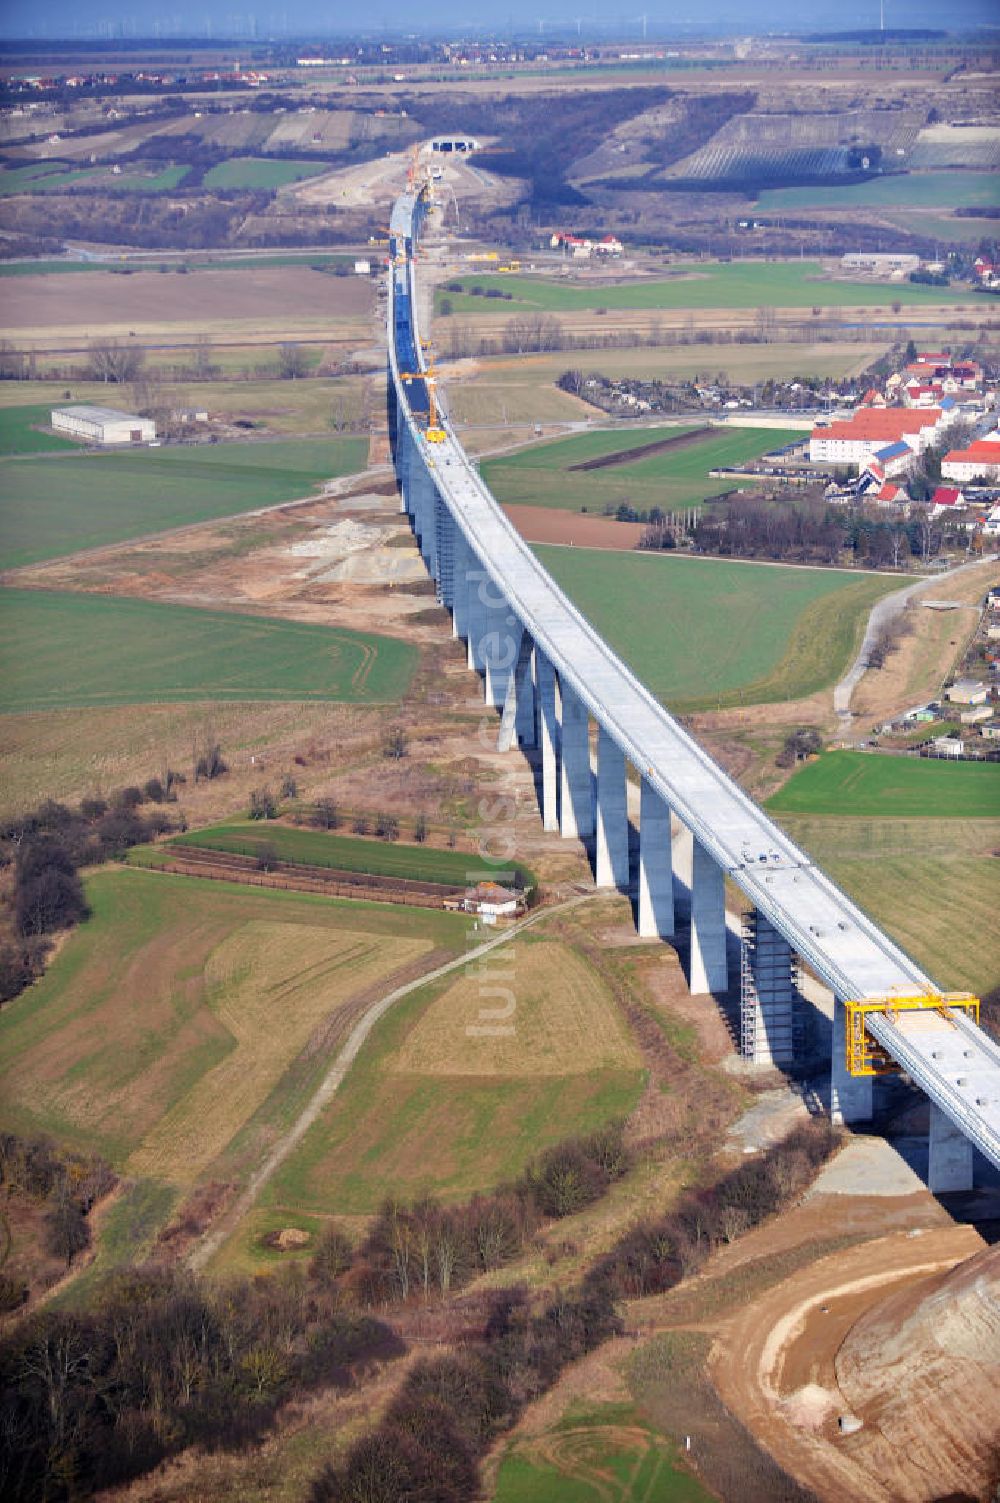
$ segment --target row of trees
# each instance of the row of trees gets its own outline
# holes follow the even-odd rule
[[[175,827],[161,804],[175,797],[177,774],[168,771],[163,778],[151,778],[143,788],[128,786],[107,799],[95,796],[83,799],[75,808],[49,799],[34,810],[0,825],[0,867],[13,868],[13,934],[0,942],[0,1003],[18,995],[44,968],[51,935],[75,925],[89,914],[78,869],[120,857],[129,849]]]
[[[590,1135],[569,1139],[540,1154],[517,1182],[490,1195],[478,1195],[466,1204],[447,1208],[428,1196],[408,1205],[391,1199],[384,1204],[356,1255],[336,1228],[328,1232],[317,1251],[312,1270],[317,1277],[341,1280],[342,1287],[360,1305],[374,1309],[419,1294],[425,1301],[434,1293],[444,1298],[478,1275],[501,1267],[521,1254],[543,1222],[568,1216],[601,1198],[629,1169],[632,1159],[623,1142],[621,1123],[614,1123]]]

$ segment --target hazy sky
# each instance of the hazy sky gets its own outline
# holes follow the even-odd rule
[[[425,0],[421,5],[393,0],[374,0],[362,7],[317,0],[261,0],[211,0],[205,5],[185,0],[42,0],[0,0],[0,34],[8,37],[137,36],[222,36],[345,35],[357,27],[360,14],[373,33],[383,28],[397,34],[418,28],[466,34],[491,28],[501,36],[513,28],[519,33],[545,34],[555,25],[573,30],[590,37],[641,35],[641,12],[645,9],[648,38],[684,29],[715,27],[748,33],[768,29],[836,28],[879,25],[879,0],[816,0],[808,9],[798,0],[682,0],[673,5],[657,0],[628,0],[627,5],[585,0],[501,0],[495,5],[462,3],[458,0]],[[1000,24],[998,0],[952,0],[943,8],[938,0],[885,0],[886,25],[963,27]]]

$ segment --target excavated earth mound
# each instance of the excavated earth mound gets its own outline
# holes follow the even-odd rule
[[[984,1250],[947,1272],[892,1294],[867,1312],[852,1329],[837,1354],[836,1371],[842,1394],[865,1427],[839,1443],[873,1474],[905,1481],[905,1498],[915,1503],[961,1493],[976,1499],[990,1497],[1000,1450],[1000,1245]]]

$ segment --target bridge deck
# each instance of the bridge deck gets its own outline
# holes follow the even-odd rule
[[[427,445],[409,410],[408,387],[400,383],[396,352],[390,339],[390,360],[399,400],[418,453],[472,551],[520,620],[560,674],[622,749],[630,762],[669,804],[714,859],[838,997],[857,999],[885,994],[939,991],[935,983],[817,867],[721,768],[648,691],[556,585],[489,492],[444,418],[445,441]],[[977,1027],[962,1020],[964,1049],[971,1049],[975,1066],[965,1058],[965,1075],[976,1080],[974,1089],[954,1086],[950,1064],[937,1061],[924,1036],[893,1030],[879,1040],[1000,1168],[1000,1051]],[[416,204],[409,194],[393,210],[392,233],[410,238]],[[406,258],[411,347],[419,353],[412,260]],[[401,266],[390,279],[389,329],[395,329],[393,306]]]

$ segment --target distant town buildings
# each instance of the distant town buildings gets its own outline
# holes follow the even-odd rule
[[[595,256],[617,258],[623,254],[623,244],[616,236],[609,234],[596,241],[561,231],[554,231],[550,238],[550,248],[561,249],[574,259],[589,259]]]

